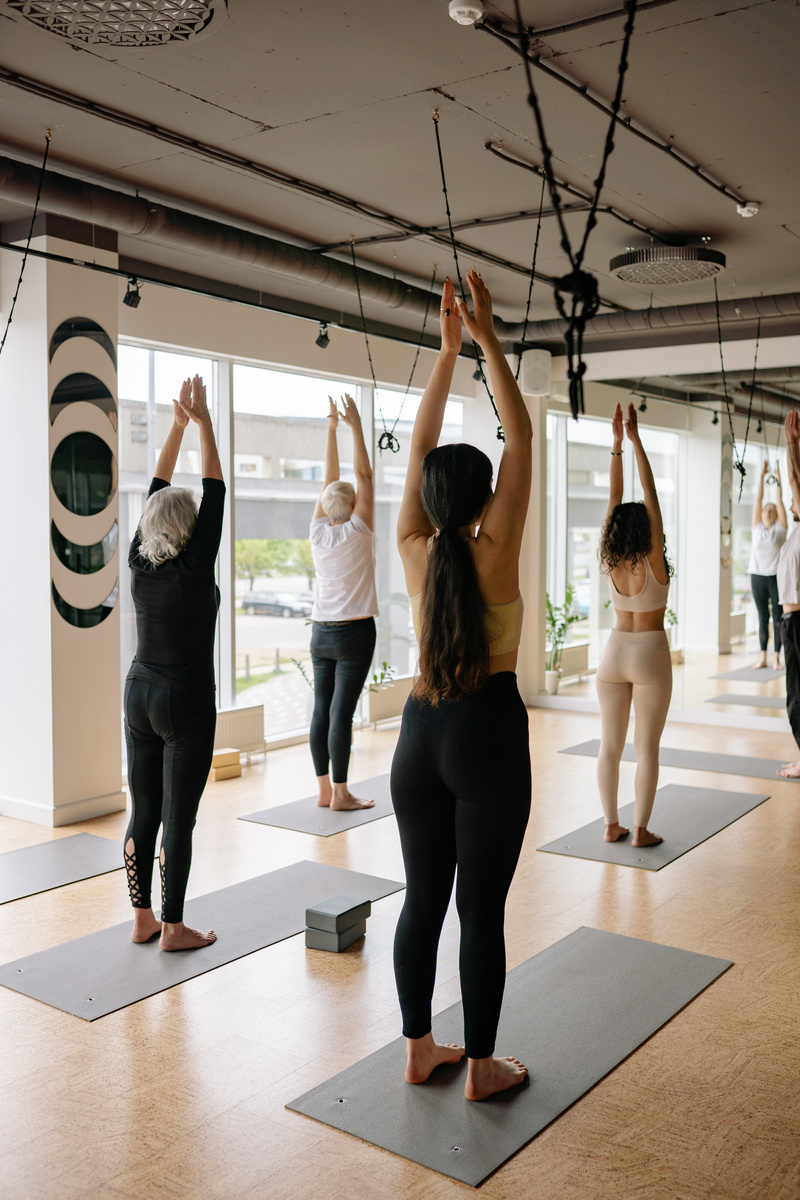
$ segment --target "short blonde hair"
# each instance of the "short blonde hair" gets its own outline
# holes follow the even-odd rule
[[[148,498],[139,525],[140,539],[139,554],[154,565],[159,565],[178,556],[188,543],[193,533],[197,517],[197,506],[193,491],[189,488],[168,486],[159,490]]]
[[[320,502],[324,512],[333,522],[342,522],[348,520],[351,514],[351,506],[356,500],[356,491],[351,483],[338,480],[329,484],[322,492]]]

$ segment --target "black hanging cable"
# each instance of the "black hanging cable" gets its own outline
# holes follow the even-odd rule
[[[8,316],[0,345],[0,356],[5,345],[21,286],[35,225],[44,179],[51,137],[51,131],[48,127],[46,131],[46,141],[35,202],[25,249],[16,288],[12,300]]]
[[[386,430],[384,424],[384,432],[378,442],[379,449],[384,448],[381,444],[386,436],[393,439],[395,430],[400,420],[404,404],[408,396],[424,339],[425,331],[437,275],[437,266],[434,264],[429,290],[428,300],[424,314],[420,336],[408,381],[396,418],[390,431]]]
[[[543,175],[539,207],[538,218],[527,299],[521,341],[523,346],[526,338],[535,274],[542,220],[544,193],[547,179]],[[519,353],[514,379],[518,382],[521,369],[522,359],[522,352]]]
[[[714,281],[716,320],[724,397],[731,441],[731,451],[734,468],[740,473],[740,494],[746,471],[742,458],[738,456],[732,418],[731,404],[728,389],[724,363],[717,281],[715,277]]]
[[[355,239],[353,235],[350,242],[351,255],[355,278],[360,313],[373,386],[373,395],[378,404],[380,416],[384,431],[381,435],[378,442],[379,450],[389,449],[396,454],[400,448],[399,440],[388,430],[380,402],[379,391],[375,375],[363,306],[357,265],[355,255]]]
[[[744,441],[741,456],[741,460],[743,463],[746,455],[755,390],[758,351],[760,336],[760,330],[761,318],[758,319],[754,358],[753,371],[751,383],[746,426]],[[738,500],[741,501],[742,492],[745,472],[742,471],[740,479],[740,486]]]
[[[584,412],[583,383],[586,367],[583,361],[583,340],[586,324],[596,315],[600,303],[597,280],[582,268],[589,236],[597,221],[597,211],[608,162],[614,146],[614,135],[621,102],[624,79],[628,65],[628,54],[636,10],[636,0],[630,0],[626,5],[627,14],[615,96],[611,108],[611,119],[605,142],[599,174],[594,182],[594,193],[582,240],[577,253],[573,249],[564,220],[561,203],[552,167],[552,152],[546,138],[542,115],[534,85],[528,53],[528,32],[522,22],[519,0],[515,0],[517,27],[520,50],[525,66],[530,105],[533,110],[543,156],[543,166],[561,236],[561,245],[571,265],[571,272],[554,283],[554,297],[560,316],[567,324],[565,339],[567,351],[570,406],[574,419]],[[572,297],[568,311],[565,296]]]
[[[437,148],[449,233],[461,298],[466,305],[466,295],[461,274],[456,243],[453,230],[439,130],[439,109],[434,109],[432,118],[435,131]],[[501,441],[505,440],[499,414],[490,388],[483,369],[483,363],[477,343],[473,342],[473,349],[479,374],[490,400],[493,410],[498,422],[496,437]]]

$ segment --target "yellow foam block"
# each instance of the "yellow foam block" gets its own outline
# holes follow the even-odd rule
[[[212,768],[223,767],[238,764],[240,761],[240,752],[238,749],[230,748],[221,748],[214,751],[212,759]]]
[[[241,763],[236,763],[212,768],[209,775],[211,781],[218,781],[241,776],[242,772]]]

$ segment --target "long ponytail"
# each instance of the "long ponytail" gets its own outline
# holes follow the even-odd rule
[[[421,601],[420,673],[413,690],[416,696],[435,705],[442,700],[454,700],[463,694],[476,691],[484,684],[489,673],[489,640],[486,628],[486,604],[481,593],[473,555],[465,539],[458,531],[478,518],[491,494],[492,467],[489,458],[476,448],[466,444],[440,447],[428,454],[423,463],[422,503],[429,518],[439,532],[431,543]]]

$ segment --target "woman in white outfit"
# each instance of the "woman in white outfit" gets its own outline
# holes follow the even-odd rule
[[[770,604],[772,609],[774,648],[773,664],[776,670],[780,668],[781,632],[782,609],[779,602],[777,578],[778,560],[787,535],[787,517],[781,494],[780,468],[776,464],[777,493],[776,504],[763,503],[764,481],[769,469],[768,461],[764,460],[754,504],[752,518],[752,543],[748,570],[751,580],[751,592],[759,617],[760,658],[753,669],[766,668],[770,614]]]
[[[630,831],[619,824],[617,802],[619,767],[626,737],[632,701],[635,715],[634,745],[637,757],[633,847],[656,845],[663,839],[647,830],[658,781],[659,745],[669,706],[672,687],[671,656],[663,624],[671,571],[665,555],[662,518],[651,467],[639,437],[636,410],[631,402],[624,424],[621,406],[617,404],[612,424],[614,441],[611,453],[610,498],[602,533],[600,549],[601,566],[608,579],[616,621],[597,671],[596,682],[601,711],[601,743],[596,774],[605,817],[605,841],[616,841]],[[632,444],[645,501],[623,504],[622,429]]]

